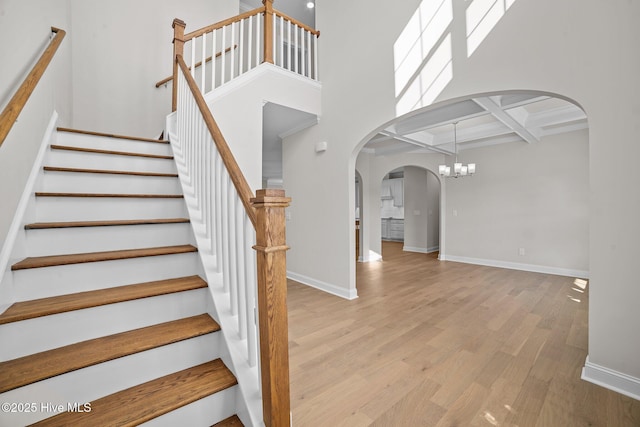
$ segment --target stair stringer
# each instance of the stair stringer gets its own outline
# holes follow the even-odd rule
[[[42,139],[38,153],[35,159],[28,179],[5,240],[0,250],[0,313],[4,312],[8,307],[16,301],[16,293],[14,287],[14,277],[10,267],[13,263],[27,256],[26,234],[24,225],[34,220],[35,216],[35,190],[43,179],[43,165],[46,159],[49,145],[56,143],[56,128],[59,114],[54,110]]]
[[[177,136],[172,133],[168,134],[174,154],[179,177],[181,183],[190,221],[199,250],[197,254],[201,260],[210,295],[211,313],[221,327],[222,340],[225,344],[220,348],[220,356],[223,361],[236,377],[238,382],[238,393],[236,403],[236,412],[245,426],[264,426],[262,407],[261,377],[259,367],[259,363],[251,367],[247,360],[248,348],[247,340],[241,338],[237,332],[237,315],[232,314],[228,293],[224,291],[224,278],[222,272],[218,271],[216,255],[212,249],[216,245],[203,231],[203,216],[190,184],[190,179],[186,166],[180,160],[180,153],[176,144]],[[168,121],[173,120],[173,114],[168,117]]]

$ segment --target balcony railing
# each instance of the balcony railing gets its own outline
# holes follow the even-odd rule
[[[319,80],[318,69],[318,42],[319,32],[273,8],[273,0],[263,0],[264,6],[185,34],[186,25],[183,21],[176,19],[173,24],[174,32],[174,58],[178,55],[182,56],[201,93],[205,94],[264,63],[269,63],[310,79]],[[175,81],[178,69],[175,64],[173,76],[157,83],[157,87],[172,79]],[[176,107],[176,85],[174,85],[172,106],[174,112]]]

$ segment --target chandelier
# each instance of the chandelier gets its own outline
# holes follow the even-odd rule
[[[464,165],[458,162],[457,153],[457,131],[456,127],[458,122],[453,122],[454,130],[454,145],[455,161],[453,167],[453,175],[451,172],[451,167],[444,164],[439,165],[439,175],[446,178],[451,177],[456,178],[475,174],[476,168],[475,163],[469,163],[468,165]]]

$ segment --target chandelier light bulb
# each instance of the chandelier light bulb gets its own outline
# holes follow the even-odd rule
[[[452,177],[457,178],[459,177],[473,175],[476,171],[476,163],[471,163],[467,165],[463,165],[462,163],[458,162],[457,155],[457,122],[453,122],[454,130],[454,147],[455,161],[453,165],[453,176],[451,173],[451,167],[444,164],[439,165],[439,173],[441,177]]]

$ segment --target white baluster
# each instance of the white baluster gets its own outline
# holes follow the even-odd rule
[[[236,234],[237,230],[235,225],[236,221],[236,217],[235,213],[236,207],[235,187],[230,179],[228,183],[229,188],[227,192],[227,208],[229,239],[229,248],[226,253],[229,260],[229,273],[230,291],[231,289],[230,298],[231,312],[234,316],[238,314],[238,289],[237,266],[238,264],[236,248],[237,237]]]
[[[260,53],[262,49],[261,38],[261,34],[260,30],[261,24],[261,19],[258,17],[256,20],[256,68],[260,63]]]
[[[305,32],[304,28],[300,27],[300,53],[301,71],[301,75],[306,75],[305,70],[306,65],[305,54]]]
[[[216,248],[216,267],[219,274],[222,270],[222,246],[223,235],[222,230],[223,226],[221,218],[222,218],[222,184],[223,180],[222,176],[224,171],[222,164],[223,164],[222,159],[218,151],[214,150],[216,156],[215,161],[215,170],[216,178],[214,195],[216,200],[215,207],[216,211],[215,222]]]
[[[217,50],[217,39],[216,41],[217,30],[213,30],[212,33],[212,56],[211,79],[211,90],[214,90],[216,87],[216,72],[217,56],[216,58]]]
[[[238,66],[239,71],[238,75],[240,75],[244,73],[244,23],[246,19],[242,19],[240,22],[239,39],[238,58],[239,56],[239,68]]]
[[[193,78],[195,75],[195,66],[196,60],[195,62],[196,54],[196,39],[192,39],[191,42],[191,74]]]
[[[291,39],[292,41],[291,34],[291,21],[287,20],[287,65],[286,69],[291,70]]]
[[[248,359],[250,366],[256,366],[258,349],[257,340],[257,329],[256,325],[257,321],[256,314],[256,304],[257,282],[256,274],[257,274],[255,258],[256,254],[252,247],[255,243],[255,231],[251,222],[247,216],[245,220],[245,255],[246,301],[245,300],[248,319],[247,323]]]
[[[319,80],[318,75],[318,47],[317,45],[318,41],[318,37],[314,35],[314,46],[313,50],[314,56],[314,74],[313,78],[316,80]]]
[[[240,337],[242,339],[246,339],[247,316],[246,305],[246,288],[245,265],[246,263],[244,247],[246,240],[244,234],[244,219],[247,214],[238,194],[236,192],[236,229],[237,255],[238,263],[237,270],[238,292],[238,325]]]
[[[227,255],[229,252],[229,242],[230,238],[229,235],[228,212],[228,198],[227,194],[229,186],[229,176],[225,169],[222,178],[222,192],[220,201],[222,202],[221,216],[222,234],[222,253],[221,251],[223,280],[224,285],[223,288],[225,293],[230,293],[230,284],[228,279],[229,275],[229,258]]]
[[[295,39],[295,43],[294,47],[295,57],[294,55],[295,60],[294,62],[295,72],[298,73],[298,46],[299,48],[298,39],[298,29],[297,24],[295,28],[294,26]]]
[[[230,54],[231,58],[230,75],[230,80],[234,78],[236,74],[235,73],[235,28],[236,24],[237,23],[233,22],[230,27],[231,29],[231,37]]]
[[[248,29],[248,33],[247,37],[248,41],[247,56],[247,69],[250,70],[253,68],[252,65],[253,52],[252,48],[253,36],[252,32],[253,28],[253,21],[254,16],[253,15],[249,17]]]
[[[201,78],[201,93],[206,93],[205,79],[206,77],[206,44],[207,34],[205,33],[202,37],[202,51]]]
[[[311,77],[311,33],[312,32],[308,31],[306,32],[307,38],[306,46],[307,48],[305,54],[307,61],[307,77]]]
[[[279,58],[280,56],[280,63],[279,65],[284,68],[284,35],[283,37],[284,29],[284,25],[285,21],[283,17],[281,15],[280,18],[280,43],[279,41],[280,49],[280,53]],[[275,55],[275,50],[274,53]]]
[[[221,57],[221,80],[220,84],[222,85],[225,83],[226,65],[226,28],[228,27],[221,27],[222,35]]]

